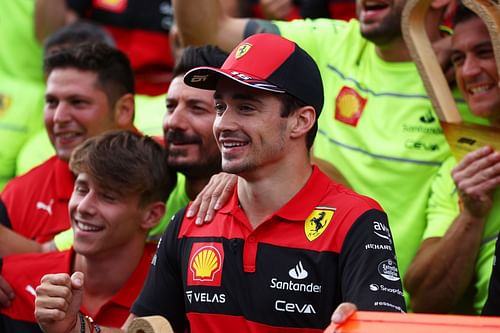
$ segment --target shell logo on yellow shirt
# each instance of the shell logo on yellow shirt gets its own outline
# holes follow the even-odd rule
[[[236,59],[240,59],[242,57],[246,54],[247,54],[250,49],[251,49],[252,45],[248,43],[242,43],[238,48],[235,53],[235,57]]]
[[[11,104],[11,97],[0,93],[0,116],[4,114],[10,106]]]
[[[335,208],[327,207],[316,207],[306,220],[304,226],[305,235],[310,242],[316,239],[326,230],[332,219],[335,212]]]
[[[367,99],[361,97],[357,91],[350,87],[344,86],[340,91],[336,98],[335,113],[335,119],[340,121],[346,124],[356,127],[359,120],[363,112]]]

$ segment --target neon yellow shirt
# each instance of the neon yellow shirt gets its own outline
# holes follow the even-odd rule
[[[2,1],[2,19],[0,19],[0,73],[16,78],[34,82],[43,83],[43,72],[42,68],[43,54],[41,46],[34,37],[34,11],[35,1],[31,0],[10,0],[8,1]]]
[[[38,130],[43,127],[43,98],[44,88],[42,84],[38,84],[31,81],[20,80],[0,74],[0,143],[0,184],[0,192],[7,182],[16,175],[16,160],[19,153],[26,141]]]
[[[319,130],[314,146],[314,155],[334,164],[357,192],[375,198],[387,212],[395,244],[400,274],[404,276],[422,241],[426,229],[431,227],[426,220],[425,210],[433,176],[438,170],[441,164],[450,154],[449,148],[415,65],[411,62],[385,62],[376,55],[374,44],[361,37],[358,20],[352,20],[348,22],[324,19],[314,20],[298,20],[290,22],[275,22],[283,36],[294,40],[316,60],[323,79],[325,95],[325,104],[319,120]]]

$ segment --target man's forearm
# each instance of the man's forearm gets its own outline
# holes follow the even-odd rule
[[[445,235],[441,238],[432,238],[423,242],[421,247],[410,266],[403,280],[406,288],[410,294],[411,307],[416,312],[441,313],[449,312],[462,296],[472,279],[475,269],[475,263],[481,242],[485,219],[477,219],[463,212],[455,220]]]
[[[23,253],[29,253],[42,252],[41,244],[29,239],[22,236],[2,225],[0,225],[0,256],[4,256],[12,254]]]
[[[218,46],[229,53],[243,38],[243,32],[247,19],[239,19],[230,17],[226,15],[219,1],[220,0],[173,0],[174,14],[183,46],[194,45],[214,44]]]

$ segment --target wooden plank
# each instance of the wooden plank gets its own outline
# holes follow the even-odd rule
[[[174,333],[174,332],[169,322],[164,317],[160,316],[149,316],[147,317],[139,317],[134,319],[131,324],[127,330],[127,333]]]
[[[427,35],[425,23],[425,17],[432,0],[408,0],[402,14],[402,30],[404,39],[412,57],[416,64],[434,108],[440,120],[452,123],[461,123],[462,119],[460,115],[446,79]]]

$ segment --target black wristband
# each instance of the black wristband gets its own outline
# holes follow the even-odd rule
[[[86,329],[85,331],[85,319],[82,313],[80,312],[78,312],[79,317],[80,321],[80,333],[85,333]]]

